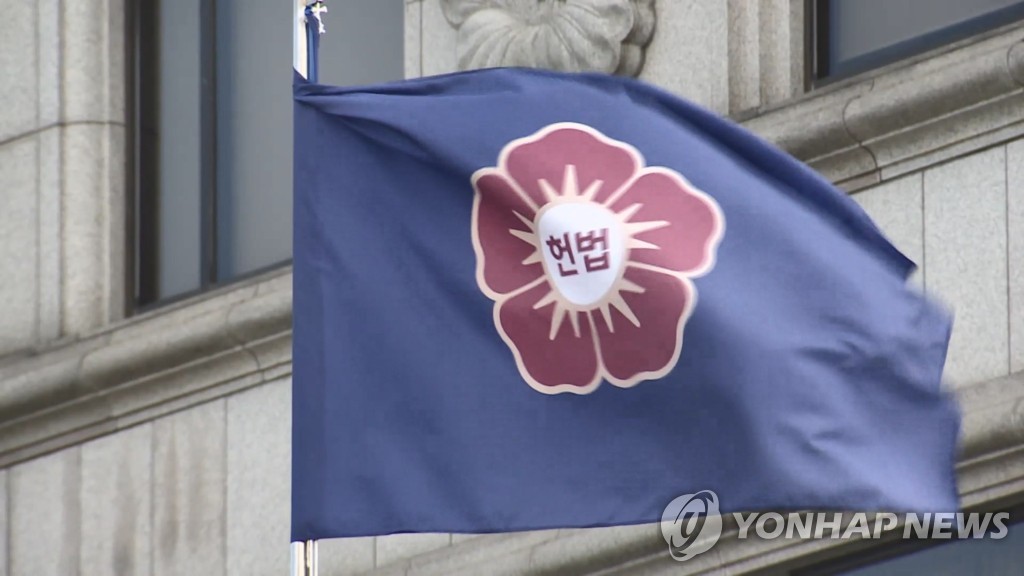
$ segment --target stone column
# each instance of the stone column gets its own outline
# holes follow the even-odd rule
[[[0,89],[0,191],[0,277],[5,279],[0,285],[0,354],[57,338],[85,332],[122,317],[125,306],[126,190],[125,35],[124,0],[0,0],[0,66],[5,78]]]

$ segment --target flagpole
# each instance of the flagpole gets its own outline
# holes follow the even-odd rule
[[[307,563],[307,568],[309,571],[309,576],[318,576],[318,540],[311,540],[306,542],[305,548]]]
[[[305,11],[307,4],[307,0],[293,0],[294,7],[293,22],[293,67],[303,78],[307,78],[308,72],[306,37],[306,20]]]
[[[305,552],[305,543],[300,541],[298,542],[292,542],[290,549],[291,556],[290,560],[290,576],[307,576]]]
[[[290,549],[290,576],[318,576],[318,541],[314,540],[304,541],[300,541],[292,542]]]
[[[318,82],[318,36],[325,32],[323,16],[328,10],[326,4],[323,0],[295,0],[295,10],[293,26],[293,66],[304,78],[314,83]]]
[[[317,49],[318,45],[315,36],[324,33],[322,14],[327,11],[325,3],[321,0],[294,0],[293,29],[293,67],[302,76],[312,82],[318,82]],[[318,576],[318,542],[314,540],[290,542],[290,576]]]

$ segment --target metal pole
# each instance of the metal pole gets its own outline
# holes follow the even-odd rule
[[[293,0],[293,68],[304,78],[308,78],[307,61],[306,30],[306,21],[305,10],[307,5],[312,4],[312,0]]]
[[[305,542],[291,542],[291,549],[290,576],[307,576],[306,567],[306,563]]]
[[[318,576],[318,541],[314,540],[306,541],[307,568],[309,576]]]
[[[318,576],[318,542],[314,540],[291,542],[291,547],[290,576]]]
[[[293,0],[295,11],[293,25],[293,66],[300,75],[314,83],[318,81],[317,66],[316,66],[318,42],[314,43],[316,37],[325,32],[323,17],[327,12],[326,2],[322,0]]]
[[[293,66],[296,71],[305,78],[309,78],[311,63],[309,51],[309,45],[308,24],[317,26],[315,33],[322,33],[321,13],[326,10],[322,2],[315,0],[293,0],[294,4],[293,29]],[[291,556],[290,567],[290,576],[318,576],[318,546],[315,540],[291,542],[290,551]],[[307,8],[315,5],[319,8],[315,13],[317,23],[308,22],[307,13]],[[312,70],[315,81],[315,70]]]

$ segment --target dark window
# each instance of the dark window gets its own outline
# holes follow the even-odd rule
[[[135,294],[138,307],[191,294],[291,260],[292,113],[292,2],[275,0],[138,0],[133,3],[134,32],[135,232]],[[403,76],[404,3],[400,0],[332,0],[321,45],[320,81],[343,85],[397,80]]]
[[[810,5],[813,22],[811,60],[813,82],[819,83],[845,77],[887,64],[1024,18],[1024,1],[1016,0],[811,0]]]

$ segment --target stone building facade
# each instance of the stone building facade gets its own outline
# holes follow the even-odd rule
[[[0,0],[0,496],[0,575],[283,575],[287,569],[290,476],[291,273],[285,265],[141,312],[132,307],[131,279],[138,257],[134,237],[131,168],[136,145],[131,82],[132,0]],[[913,281],[954,308],[957,318],[945,374],[962,402],[964,425],[958,472],[964,508],[1004,509],[1024,503],[1024,20],[1006,22],[833,82],[809,81],[814,3],[803,0],[585,0],[498,3],[511,12],[496,24],[478,11],[487,0],[404,0],[405,75],[412,77],[480,66],[515,64],[633,74],[728,116],[795,155],[848,191],[920,268]],[[320,574],[619,574],[788,572],[834,559],[866,554],[877,543],[833,540],[738,541],[728,521],[723,539],[712,552],[681,565],[670,558],[656,526],[478,536],[433,534],[340,540],[320,543]],[[520,27],[547,26],[552,39],[565,38],[556,27],[567,18],[582,31],[559,49],[543,53],[515,38]],[[505,34],[503,51],[486,41]]]

